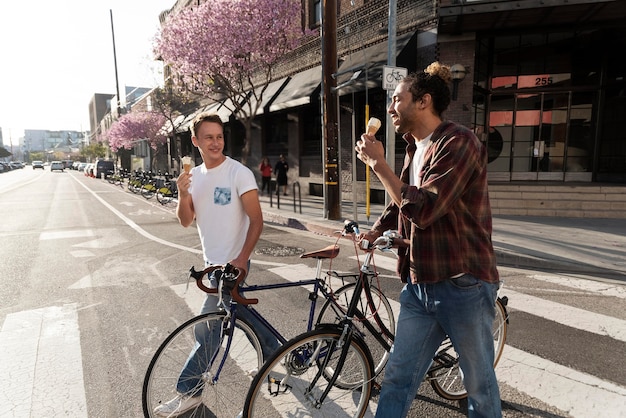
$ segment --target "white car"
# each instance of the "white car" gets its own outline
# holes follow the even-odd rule
[[[53,171],[58,170],[63,172],[64,170],[64,166],[63,162],[59,161],[54,161],[51,163],[50,170]]]

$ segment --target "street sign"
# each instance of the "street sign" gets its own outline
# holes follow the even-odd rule
[[[406,68],[401,67],[383,66],[383,89],[393,91],[403,78],[407,76],[408,72]]]

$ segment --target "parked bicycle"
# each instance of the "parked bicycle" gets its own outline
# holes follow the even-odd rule
[[[120,169],[114,172],[109,173],[106,177],[107,181],[112,184],[117,185],[123,188],[126,180],[129,176],[128,171],[121,168]]]
[[[162,186],[157,189],[156,194],[157,200],[163,205],[170,203],[174,199],[178,199],[178,190],[175,181],[173,181],[173,176],[167,172],[163,175],[165,180]]]
[[[144,180],[145,182],[145,178],[144,172],[135,169],[129,179],[127,186],[128,190],[135,194],[140,193]]]
[[[297,336],[285,344],[269,358],[253,379],[247,395],[242,416],[248,418],[292,416],[296,410],[300,416],[315,417],[338,416],[363,417],[367,411],[375,376],[375,362],[372,357],[371,344],[367,344],[360,331],[359,321],[355,320],[361,300],[361,292],[366,288],[372,274],[371,265],[373,249],[388,250],[393,244],[393,235],[387,233],[380,237],[370,246],[347,308],[337,323],[319,324],[316,329]],[[462,372],[458,365],[458,357],[449,339],[445,340],[437,351],[426,377],[438,394],[449,399],[461,399],[467,395],[462,383]],[[498,298],[494,326],[495,367],[501,355],[506,337],[508,317],[506,311],[506,298]],[[393,334],[382,328],[383,337],[374,339],[389,350],[388,340],[393,340]],[[358,226],[354,223],[346,225],[345,230],[359,236]]]
[[[202,403],[193,410],[187,412],[187,416],[235,417],[243,407],[246,394],[252,378],[263,364],[261,347],[255,330],[237,314],[239,309],[246,309],[268,328],[283,345],[287,340],[278,330],[252,306],[258,299],[250,299],[245,296],[253,292],[300,286],[314,286],[309,294],[310,306],[306,329],[310,330],[319,322],[324,312],[344,312],[348,306],[341,303],[347,299],[344,294],[359,294],[359,308],[354,309],[356,317],[370,325],[362,331],[367,339],[379,334],[392,335],[395,329],[395,321],[390,303],[379,289],[373,285],[365,287],[364,291],[354,292],[355,283],[345,283],[355,275],[322,274],[323,261],[335,258],[339,252],[338,245],[332,245],[320,250],[302,254],[302,258],[316,259],[316,278],[264,285],[245,285],[243,272],[230,271],[228,266],[213,266],[198,272],[192,267],[189,272],[199,288],[206,292],[219,294],[221,311],[197,316],[184,323],[171,333],[158,348],[147,369],[142,390],[142,403],[145,416],[153,418],[155,408],[175,396],[177,380],[191,350],[197,343],[196,336],[200,329],[210,329],[219,331],[215,333],[203,332],[214,337],[218,341],[206,341],[203,346],[214,347],[214,352],[206,354],[206,364],[202,365],[204,372],[199,378],[203,381],[202,389],[198,388],[195,395],[202,396]],[[219,270],[220,274],[215,274],[219,284],[218,289],[208,289],[202,281]],[[319,317],[315,322],[316,306],[320,295],[326,300]],[[376,360],[381,371],[386,362],[387,352],[383,350],[380,358]],[[338,290],[333,292],[330,281],[339,278],[341,283]],[[230,303],[224,303],[221,297],[225,291],[232,296]],[[367,318],[375,318],[370,323]]]
[[[157,179],[154,175],[152,171],[148,171],[147,173],[144,173],[144,180],[142,183],[141,189],[140,191],[142,196],[147,199],[151,199],[156,193],[158,189],[157,183]]]

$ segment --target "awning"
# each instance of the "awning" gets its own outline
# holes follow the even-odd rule
[[[271,82],[263,93],[262,100],[262,105],[257,112],[257,116],[263,114],[265,109],[267,105],[272,103],[276,96],[282,91],[289,82],[289,78],[285,77],[285,78]],[[257,102],[254,96],[255,95],[251,95],[249,101],[250,99],[250,107],[253,108],[256,106]],[[259,94],[263,87],[260,87],[256,89]],[[243,105],[248,108],[247,104]]]
[[[381,87],[383,68],[387,63],[388,43],[385,41],[345,56],[338,68],[337,75],[337,94],[341,96],[347,94],[358,91],[364,91],[367,84],[367,88],[372,88]],[[415,34],[415,32],[410,32],[396,37],[396,57],[400,54]]]
[[[179,132],[183,132],[189,129],[192,124],[195,117],[202,112],[207,111],[216,105],[219,105],[219,103],[211,103],[211,104],[199,107],[194,111],[184,116],[184,120],[178,125],[177,130]],[[175,124],[178,123],[180,116],[176,119]]]
[[[308,104],[310,103],[311,96],[315,90],[321,83],[322,69],[321,65],[296,74],[290,78],[289,82],[283,89],[269,104],[269,112],[275,112],[280,110]],[[268,109],[266,104],[265,108]]]

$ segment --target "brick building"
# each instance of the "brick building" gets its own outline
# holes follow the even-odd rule
[[[626,48],[626,8],[623,1],[539,0],[502,1],[498,0],[396,0],[396,66],[415,71],[436,60],[458,67],[460,79],[453,84],[455,99],[444,116],[471,127],[487,145],[490,154],[489,173],[491,183],[572,185],[601,183],[622,184],[626,182],[626,135],[617,125],[626,115],[626,65],[618,52]],[[337,0],[337,55],[338,137],[341,172],[340,185],[343,199],[352,200],[354,189],[359,200],[363,194],[365,173],[364,164],[354,161],[353,143],[366,126],[366,113],[384,120],[378,138],[395,145],[396,171],[400,169],[404,140],[385,133],[387,93],[382,87],[382,72],[388,58],[389,0]],[[323,181],[322,124],[320,97],[322,76],[322,45],[319,37],[311,37],[276,66],[277,81],[272,85],[253,134],[248,165],[253,168],[265,154],[275,163],[279,154],[286,154],[291,167],[290,182],[298,181],[304,193],[321,194]],[[227,122],[227,152],[236,158],[240,148],[241,127],[228,110],[221,108],[219,113]],[[320,26],[324,0],[303,0],[302,25],[314,29]],[[185,126],[179,135],[182,152],[193,150]],[[372,200],[384,200],[383,188],[373,179]],[[180,0],[173,8],[185,7],[198,2]]]

